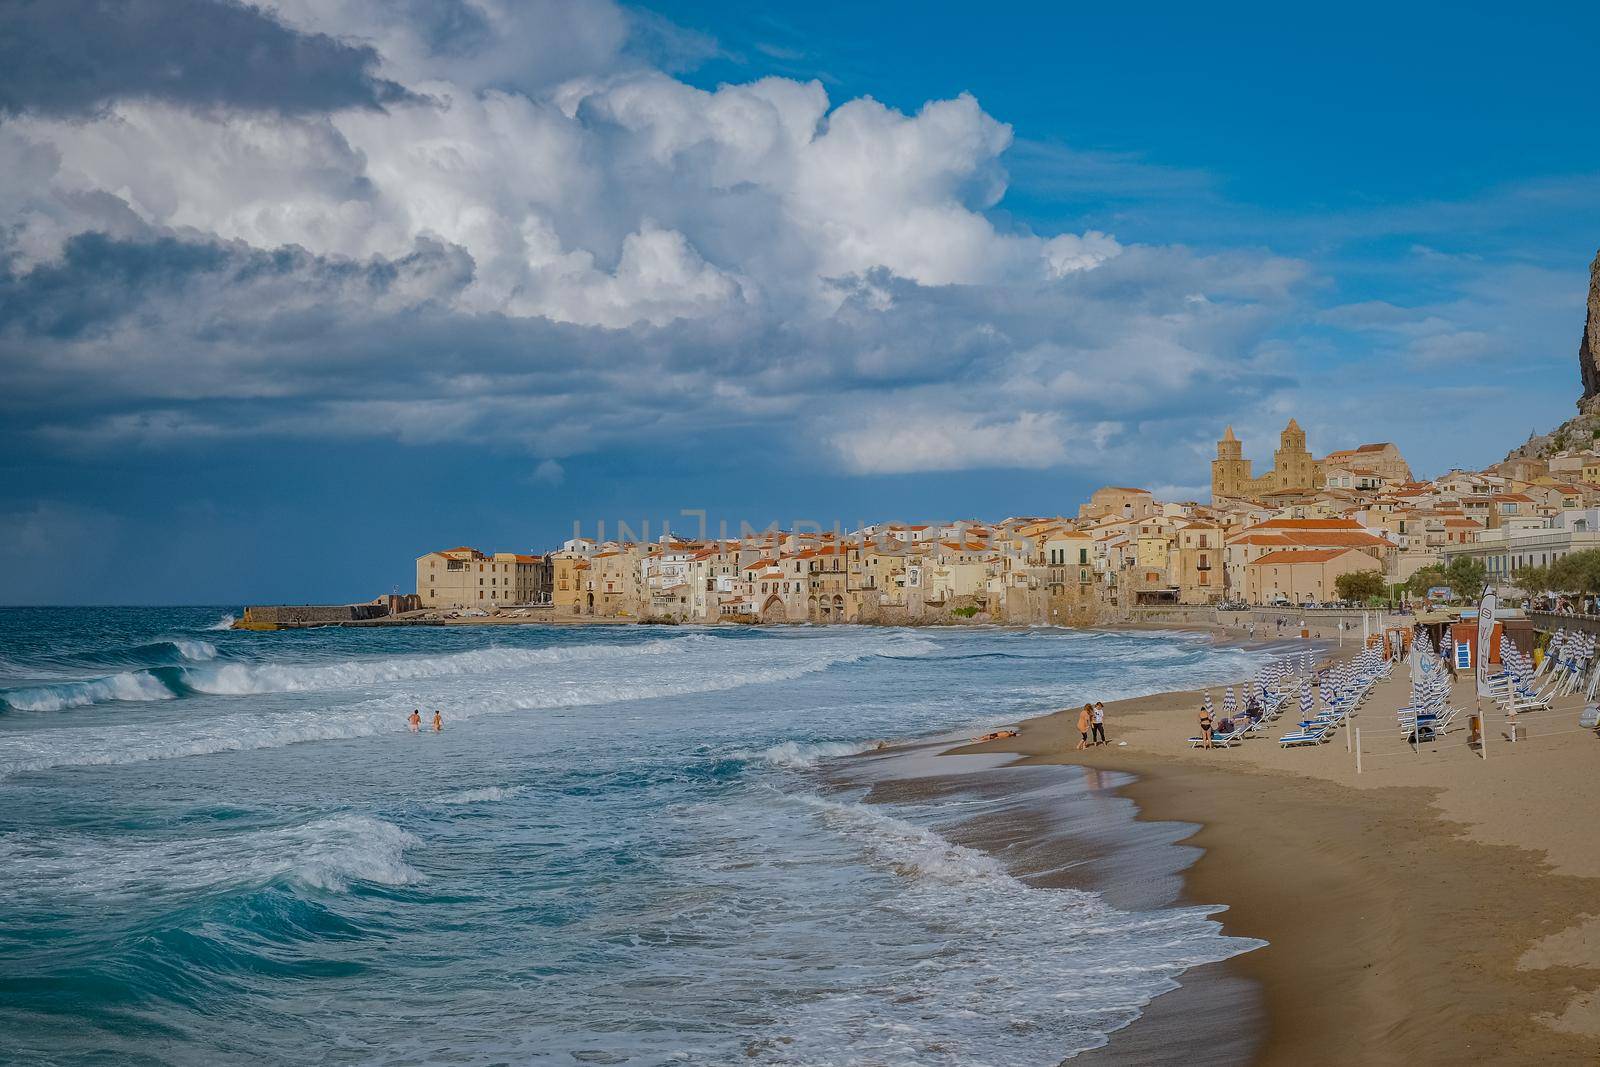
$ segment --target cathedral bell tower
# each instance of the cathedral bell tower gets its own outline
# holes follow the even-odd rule
[[[1235,435],[1233,428],[1229,426],[1217,444],[1217,455],[1212,464],[1212,492],[1213,500],[1224,497],[1242,496],[1252,483],[1251,462],[1242,457],[1242,444]]]
[[[1292,417],[1280,436],[1280,446],[1275,454],[1274,473],[1274,487],[1278,489],[1310,490],[1317,487],[1317,465],[1307,448],[1305,432]]]

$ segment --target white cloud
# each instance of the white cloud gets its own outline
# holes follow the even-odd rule
[[[995,225],[1013,131],[965,94],[902,113],[868,97],[832,102],[820,83],[774,77],[705,91],[673,77],[630,50],[627,14],[608,4],[514,4],[507,0],[455,0],[445,23],[405,0],[276,0],[272,7],[293,24],[374,46],[387,76],[423,100],[319,115],[237,114],[122,101],[91,121],[16,120],[0,127],[0,222],[10,223],[0,274],[30,335],[0,358],[0,392],[34,408],[29,428],[80,447],[165,447],[235,436],[385,437],[411,443],[495,437],[550,458],[671,434],[689,440],[711,428],[789,442],[828,441],[843,468],[857,472],[1073,465],[1114,444],[1142,449],[1161,436],[1124,432],[1124,425],[1260,395],[1269,337],[1306,273],[1303,264],[1259,251],[1200,256],[1181,248],[1125,244],[1103,231],[1041,235]]]
[[[830,440],[850,472],[865,474],[909,473],[994,468],[1038,469],[1066,464],[1092,465],[1096,454],[1121,427],[1112,421],[1072,427],[1058,413],[1023,411],[1010,418],[988,419],[970,413],[929,410],[878,414],[861,428],[837,431]]]

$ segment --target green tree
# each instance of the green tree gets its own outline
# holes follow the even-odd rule
[[[1477,598],[1483,589],[1486,579],[1486,571],[1482,562],[1468,557],[1458,557],[1452,561],[1445,570],[1446,584],[1450,585],[1457,599],[1469,600]]]
[[[1550,568],[1543,566],[1526,566],[1517,571],[1514,576],[1515,584],[1528,595],[1536,595],[1551,591],[1554,587],[1551,580]]]
[[[1444,568],[1439,565],[1428,565],[1417,570],[1407,581],[1406,588],[1413,597],[1424,598],[1431,587],[1448,584]]]
[[[1336,591],[1341,599],[1354,603],[1362,603],[1384,595],[1386,587],[1382,574],[1375,570],[1365,570],[1338,575],[1335,580]]]
[[[1600,548],[1571,553],[1558,559],[1548,567],[1549,590],[1561,592],[1593,594],[1600,593]]]

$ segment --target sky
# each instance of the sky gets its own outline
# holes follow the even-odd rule
[[[0,8],[0,547],[0,604],[335,602],[412,589],[415,556],[447,546],[542,552],[574,534],[728,528],[1071,513],[1096,485],[1134,483],[1175,499],[1205,498],[1216,437],[1231,423],[1261,466],[1292,415],[1316,452],[1393,439],[1422,476],[1485,463],[1573,413],[1588,267],[1600,244],[1600,138],[1591,93],[1600,8],[1591,4],[1347,4],[1328,12],[1264,4],[1033,5],[427,0],[16,0]]]

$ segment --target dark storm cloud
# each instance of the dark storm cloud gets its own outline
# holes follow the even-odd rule
[[[926,287],[880,272],[838,282],[846,297],[835,314],[818,319],[784,319],[761,309],[736,307],[709,319],[609,329],[458,309],[475,264],[460,246],[422,239],[408,256],[359,260],[150,234],[131,239],[90,232],[70,239],[59,260],[6,271],[0,250],[0,410],[10,410],[14,429],[77,448],[162,447],[261,434],[286,438],[390,437],[405,441],[462,441],[489,434],[503,444],[558,457],[660,435],[687,440],[706,425],[767,433],[775,443],[814,437],[817,412],[837,412],[842,426],[896,394],[950,409],[934,395],[943,382],[996,407],[1036,401],[1076,410],[1080,419],[1170,417],[1185,403],[1239,404],[1285,382],[1248,366],[1167,380],[1128,346],[1125,309],[1133,307],[1160,321],[1186,305],[1184,294],[1204,276],[1220,287],[1229,264],[1180,254],[1019,291],[981,286]],[[1236,310],[1194,342],[1202,347],[1247,353],[1259,345],[1261,324]],[[1126,376],[1104,370],[1108,357],[1130,368]],[[1028,382],[1021,395],[1005,383],[1020,376]],[[1078,385],[1094,367],[1095,390]]]
[[[186,106],[305,113],[352,107],[375,107],[410,97],[402,86],[373,76],[379,58],[373,48],[353,46],[326,35],[298,33],[256,8],[219,0],[9,0],[0,7],[0,115],[30,112],[53,116],[86,115],[122,98],[154,99]]]

